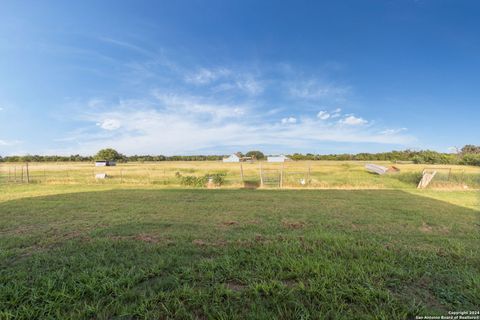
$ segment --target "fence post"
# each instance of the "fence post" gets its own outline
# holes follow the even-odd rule
[[[244,178],[243,167],[242,163],[240,163],[240,174],[242,183],[244,182]]]
[[[282,163],[282,166],[280,172],[280,180],[279,182],[280,188],[283,188],[283,177],[284,163]]]
[[[263,177],[262,164],[263,163],[259,162],[260,170],[260,185],[262,188],[264,183],[263,181]]]
[[[310,185],[310,179],[311,171],[311,167],[309,164],[308,168],[307,179],[307,184]]]
[[[30,181],[29,174],[29,165],[27,161],[26,164],[26,175],[27,185]]]

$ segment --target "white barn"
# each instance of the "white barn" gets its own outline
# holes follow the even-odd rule
[[[268,156],[267,158],[267,162],[282,162],[288,161],[292,160],[284,155],[275,155],[273,156]]]
[[[225,163],[229,163],[240,162],[240,157],[236,154],[231,154],[229,157],[225,158],[223,158],[223,162]]]

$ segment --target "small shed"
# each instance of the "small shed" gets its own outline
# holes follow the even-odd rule
[[[99,161],[95,161],[95,165],[96,167],[111,166],[116,166],[116,162],[115,161],[107,160],[97,160]]]
[[[225,163],[229,163],[240,162],[240,157],[236,154],[232,154],[226,158],[223,158],[223,162]]]
[[[273,156],[268,156],[267,158],[267,162],[279,162],[281,163],[286,161],[290,161],[292,160],[284,155],[275,155]]]

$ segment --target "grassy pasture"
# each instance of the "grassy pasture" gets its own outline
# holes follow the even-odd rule
[[[418,315],[446,314],[447,310],[477,310],[480,299],[480,217],[478,191],[394,190],[234,190],[164,189],[156,185],[136,186],[108,184],[100,185],[31,185],[3,185],[0,194],[0,319],[66,318],[71,319],[199,319],[212,318],[235,319],[309,319],[402,319]]]
[[[357,189],[414,189],[424,168],[437,168],[438,174],[431,187],[445,189],[480,188],[480,168],[468,166],[434,165],[395,164],[402,171],[386,176],[378,176],[365,171],[364,166],[366,162],[356,161],[297,161],[281,164],[262,162],[242,164],[243,178],[248,184],[256,186],[260,185],[260,166],[266,175],[278,180],[282,170],[283,187],[288,188]],[[45,184],[112,184],[135,185],[153,185],[169,187],[180,187],[180,182],[176,176],[177,172],[183,175],[202,176],[208,174],[222,173],[226,174],[224,188],[236,188],[243,187],[240,164],[236,163],[223,163],[219,161],[175,162],[156,162],[119,164],[115,167],[94,167],[92,163],[29,163],[30,182]],[[24,176],[26,169],[22,164],[0,164],[0,182],[10,182],[21,179],[22,171]],[[100,181],[95,180],[95,173],[107,173],[108,179]],[[386,162],[374,162],[381,165],[388,166],[393,164]],[[305,185],[300,184],[301,179],[308,181]]]

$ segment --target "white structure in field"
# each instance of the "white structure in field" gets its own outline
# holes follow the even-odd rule
[[[288,161],[292,160],[284,155],[276,155],[274,156],[268,156],[267,158],[267,162],[282,162]]]
[[[225,158],[223,158],[223,162],[225,163],[229,163],[240,162],[240,158],[241,159],[239,155],[235,154],[231,154],[229,157]]]
[[[386,168],[386,167],[374,164],[366,164],[365,167],[367,170],[367,171],[381,175],[385,174],[388,172],[388,168]]]
[[[95,165],[96,167],[109,166],[116,166],[116,162],[115,161],[107,160],[97,160],[99,161],[95,161]]]

